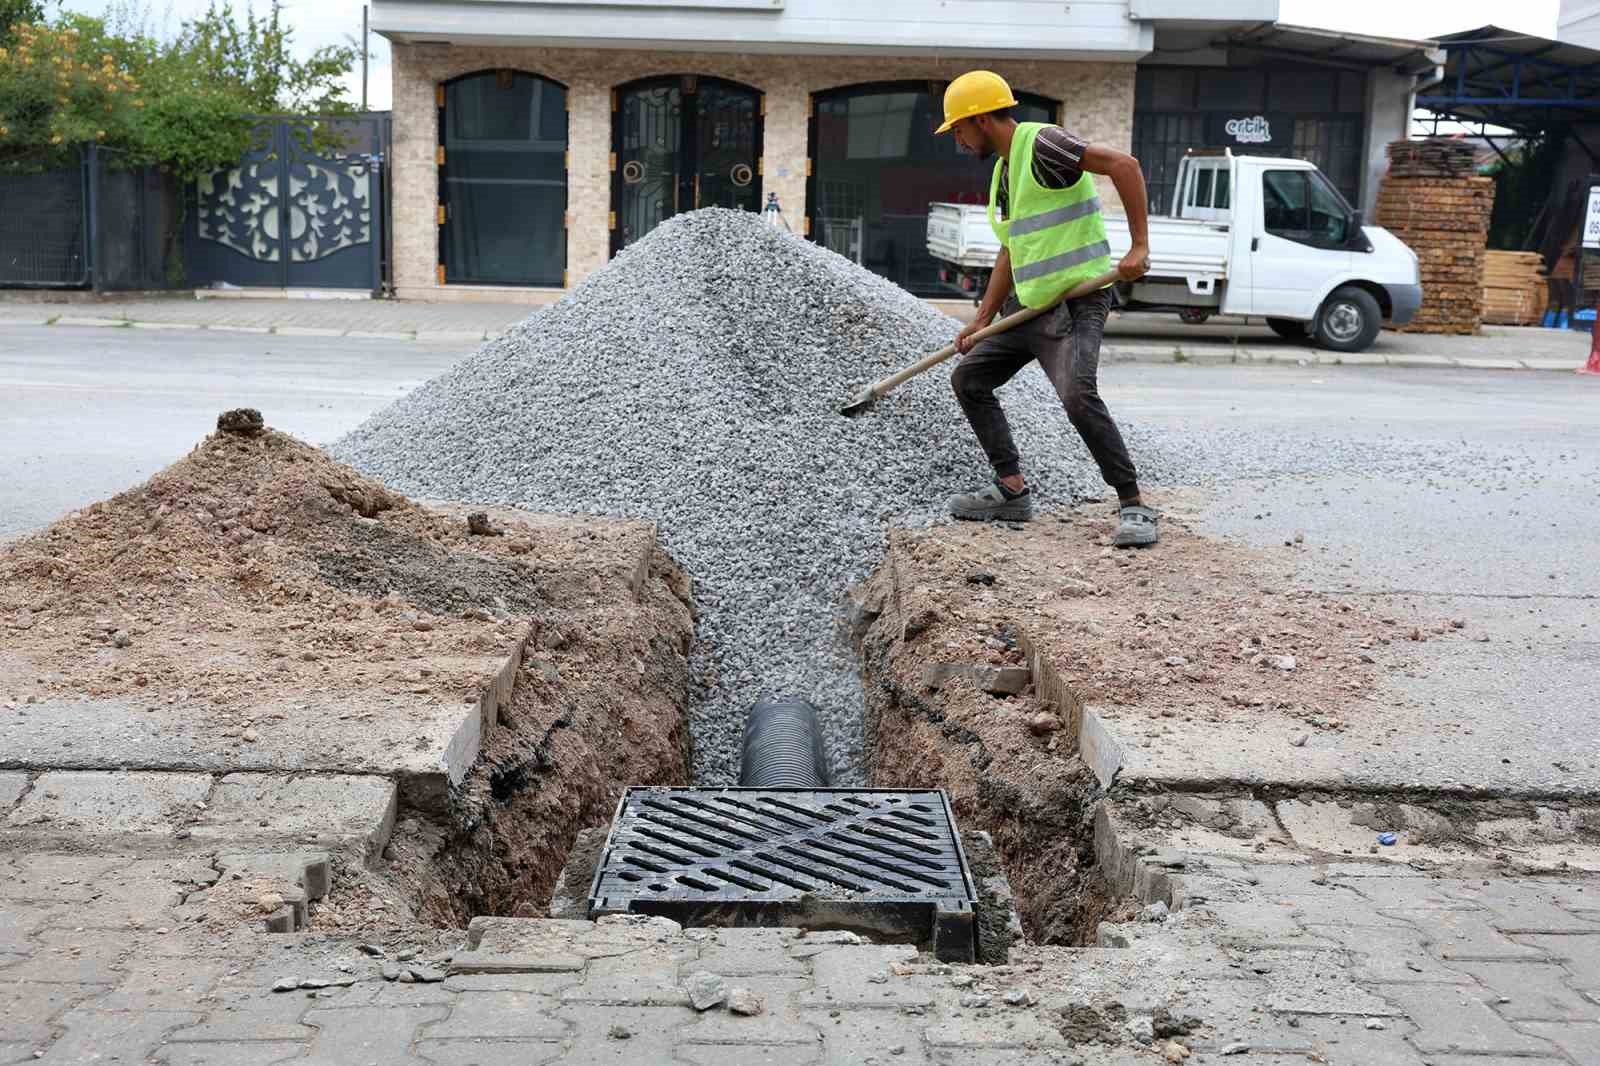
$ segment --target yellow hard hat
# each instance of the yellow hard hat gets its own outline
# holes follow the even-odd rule
[[[992,112],[1012,107],[1018,104],[1007,82],[997,74],[983,69],[966,73],[952,81],[945,90],[944,99],[945,122],[935,132],[942,134],[946,132],[959,120],[980,114]]]

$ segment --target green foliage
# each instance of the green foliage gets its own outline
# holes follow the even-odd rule
[[[1502,250],[1521,250],[1525,248],[1540,213],[1551,195],[1561,196],[1561,190],[1553,188],[1554,175],[1559,174],[1567,133],[1563,126],[1527,140],[1520,148],[1508,153],[1512,165],[1499,161],[1490,171],[1497,184],[1488,237],[1488,248]]]
[[[14,28],[19,24],[34,24],[44,20],[44,6],[41,0],[0,0],[0,47],[10,48],[14,41]]]
[[[111,11],[115,31],[102,19],[64,13],[52,25],[18,22],[12,45],[0,49],[0,165],[26,160],[29,166],[61,165],[71,160],[77,144],[100,143],[120,150],[131,164],[159,164],[187,178],[234,163],[248,147],[255,117],[272,114],[347,113],[354,109],[344,98],[340,78],[360,56],[357,48],[324,46],[302,61],[293,55],[292,29],[284,25],[278,0],[264,17],[247,8],[241,20],[227,0],[214,0],[208,12],[185,23],[171,40],[161,41],[148,34],[148,11],[127,3]],[[0,0],[2,5],[33,0]]]

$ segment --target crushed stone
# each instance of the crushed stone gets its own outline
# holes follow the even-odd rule
[[[759,700],[801,695],[822,710],[827,752],[837,783],[860,784],[862,696],[853,658],[837,638],[833,619],[848,585],[864,577],[881,556],[888,523],[927,524],[942,516],[946,497],[987,481],[990,473],[941,372],[928,374],[903,386],[864,417],[845,419],[837,407],[858,388],[949,342],[960,326],[900,288],[821,247],[764,226],[751,214],[712,209],[677,216],[634,245],[564,298],[374,416],[330,449],[335,456],[407,494],[516,504],[531,509],[657,519],[666,546],[694,577],[701,621],[694,664],[695,778],[704,785],[736,783],[741,729],[749,708]],[[1007,400],[1038,491],[1058,501],[1071,500],[1099,479],[1042,375],[1024,374]]]

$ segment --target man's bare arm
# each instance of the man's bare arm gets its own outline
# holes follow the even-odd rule
[[[1127,153],[1101,145],[1090,144],[1084,152],[1082,164],[1084,171],[1110,177],[1120,197],[1128,223],[1132,246],[1117,267],[1123,280],[1132,281],[1149,272],[1148,193],[1138,160]]]

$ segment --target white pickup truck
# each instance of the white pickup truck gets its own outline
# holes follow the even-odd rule
[[[1401,326],[1412,319],[1423,298],[1417,255],[1399,239],[1381,227],[1363,225],[1361,217],[1312,163],[1303,160],[1233,155],[1225,150],[1222,154],[1189,154],[1182,160],[1170,215],[1149,219],[1151,271],[1142,280],[1117,285],[1118,304],[1124,310],[1176,311],[1189,323],[1203,322],[1212,313],[1262,317],[1281,337],[1301,339],[1310,334],[1323,348],[1356,353],[1371,345],[1385,321]],[[1000,248],[981,205],[932,203],[927,225],[927,252],[945,265],[944,281],[971,295],[981,295]],[[1107,214],[1106,225],[1114,261],[1132,246],[1125,217]]]

